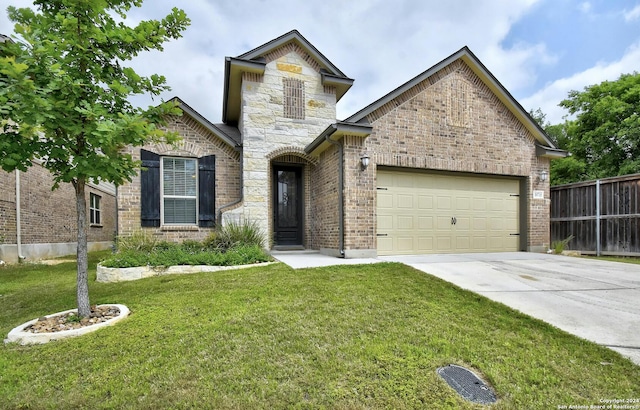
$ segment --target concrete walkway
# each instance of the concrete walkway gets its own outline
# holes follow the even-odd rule
[[[518,310],[533,317],[540,319],[570,333],[615,350],[640,365],[640,265],[600,261],[590,259],[522,252],[514,253],[395,256],[360,259],[344,259],[322,255],[316,251],[294,251],[290,252],[272,252],[274,257],[295,269],[337,265],[373,263],[391,261],[403,263]]]
[[[363,264],[378,263],[384,261],[374,258],[357,258],[351,259],[339,258],[322,254],[317,251],[311,250],[306,250],[304,251],[271,251],[271,255],[278,260],[288,265],[294,269],[312,268],[319,267],[339,265]]]

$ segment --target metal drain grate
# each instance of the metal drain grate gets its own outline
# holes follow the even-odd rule
[[[486,384],[471,371],[463,367],[455,365],[449,365],[445,367],[438,368],[437,373],[455,390],[464,398],[475,403],[486,404],[496,403],[497,398],[492,388]]]

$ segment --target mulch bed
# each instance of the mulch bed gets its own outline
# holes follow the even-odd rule
[[[76,315],[77,311],[67,313],[50,317],[40,317],[37,322],[23,330],[33,333],[50,333],[75,329],[94,325],[105,322],[120,315],[120,309],[115,306],[107,305],[105,306],[91,306],[91,312],[90,317],[81,319]]]

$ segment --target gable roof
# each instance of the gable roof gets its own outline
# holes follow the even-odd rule
[[[225,57],[225,72],[222,122],[229,124],[237,123],[240,113],[240,90],[243,72],[263,74],[266,66],[266,61],[264,56],[281,47],[294,43],[307,53],[319,65],[322,84],[336,87],[336,101],[340,100],[353,84],[354,80],[348,77],[341,71],[304,37],[295,29],[279,37],[236,57]]]
[[[232,147],[237,149],[241,144],[241,135],[238,129],[235,127],[230,126],[226,124],[213,124],[177,96],[171,99],[171,101],[176,101],[180,109],[209,131]]]
[[[344,120],[345,122],[362,123],[368,123],[367,116],[442,69],[458,60],[462,60],[484,83],[509,110],[533,135],[539,146],[551,148],[546,155],[557,157],[565,157],[566,153],[558,149],[540,126],[510,93],[471,51],[467,45],[451,55],[402,85]],[[556,156],[551,153],[557,151]]]

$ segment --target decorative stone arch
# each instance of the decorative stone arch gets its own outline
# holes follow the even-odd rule
[[[314,166],[318,165],[318,160],[311,156],[306,153],[303,148],[297,147],[290,146],[279,148],[273,151],[266,155],[266,158],[271,161],[279,159],[283,159],[283,157],[296,157],[302,159],[308,163]]]

